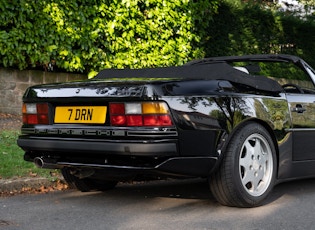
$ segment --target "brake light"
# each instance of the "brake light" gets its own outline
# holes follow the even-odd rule
[[[125,114],[125,107],[123,103],[112,103],[110,106],[110,114]]]
[[[48,112],[49,114],[49,108],[47,103],[24,103],[22,108],[23,118],[23,123],[26,124],[34,125],[37,124],[49,124],[49,117]]]
[[[110,106],[110,120],[112,126],[171,126],[173,125],[168,107],[165,102],[141,102],[137,103],[110,103],[109,108]]]

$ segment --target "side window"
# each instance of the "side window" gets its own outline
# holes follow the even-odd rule
[[[315,92],[315,87],[312,80],[309,75],[300,68],[292,63],[262,63],[261,68],[261,74],[273,79],[277,81],[284,89],[288,93],[293,93],[314,94]]]
[[[305,72],[299,67],[293,63],[281,62],[237,62],[233,64],[235,68],[240,68],[240,66],[246,67],[246,68],[250,74],[259,75],[265,76],[274,80],[278,82],[283,88],[287,93],[311,94],[315,94],[315,87],[312,80],[310,74],[315,81],[315,75],[314,71],[310,68],[306,68],[308,73]]]

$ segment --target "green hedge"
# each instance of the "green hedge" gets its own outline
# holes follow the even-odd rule
[[[241,4],[239,0],[233,1],[221,1],[218,9],[218,13],[213,19],[207,30],[209,34],[209,38],[204,46],[205,51],[207,56],[236,55],[266,53],[285,53],[300,56],[315,67],[315,21],[311,17],[302,19],[294,16],[286,12],[280,12],[272,8],[267,8],[261,4],[256,4],[251,1]]]
[[[180,65],[190,60],[207,56],[234,55],[264,53],[286,53],[299,55],[315,67],[315,23],[313,19],[300,19],[277,11],[257,3],[253,0],[146,0],[54,0],[37,1],[23,0],[16,1],[8,0],[0,0],[0,66],[9,67],[14,67],[22,69],[43,66],[52,63],[62,70],[73,72],[81,72],[94,74],[101,69],[108,68],[133,68]]]
[[[207,28],[211,18],[216,11],[217,1],[201,0],[196,1],[186,0],[104,0],[100,1],[82,0],[37,1],[23,0],[16,1],[6,0],[1,0],[0,9],[0,65],[7,67],[17,67],[21,69],[43,65],[53,61],[60,68],[69,71],[91,72],[106,68],[133,68],[178,65],[182,64],[192,59],[204,56],[201,38],[206,32],[203,28]]]

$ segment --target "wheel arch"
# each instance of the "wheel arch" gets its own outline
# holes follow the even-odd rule
[[[272,128],[266,121],[256,118],[252,118],[241,121],[236,127],[233,128],[233,129],[229,134],[223,137],[224,143],[225,144],[221,144],[220,152],[222,153],[219,159],[220,162],[223,158],[225,153],[225,149],[226,149],[230,141],[237,131],[250,123],[256,123],[261,125],[266,129],[270,136],[274,145],[275,149],[276,158],[277,162],[276,167],[277,173],[275,174],[278,174],[279,166],[279,148],[278,143],[276,137]]]
[[[215,198],[222,204],[230,206],[243,207],[255,207],[261,205],[265,198],[269,195],[277,180],[279,151],[276,143],[276,137],[273,133],[272,127],[266,122],[254,118],[252,119],[247,119],[237,125],[229,134],[226,138],[224,152],[220,166],[210,177],[209,180],[210,188]],[[251,137],[260,139],[263,146],[265,146],[274,144],[274,146],[270,146],[272,149],[264,160],[262,160],[259,164],[260,154],[264,154],[262,149],[258,149],[249,154],[243,154],[243,148],[249,148],[244,146],[244,142],[251,150],[256,142],[249,143]],[[242,152],[242,159],[247,159],[245,163],[241,164],[240,157]],[[248,171],[250,176],[244,180]],[[263,185],[258,187],[258,184]]]

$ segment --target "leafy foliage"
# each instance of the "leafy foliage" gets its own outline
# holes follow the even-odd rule
[[[70,71],[90,72],[105,68],[132,68],[162,66],[179,65],[192,59],[204,56],[203,47],[199,45],[202,37],[207,32],[202,29],[207,27],[216,9],[217,1],[202,0],[198,1],[182,0],[111,0],[93,1],[81,0],[35,1],[23,0],[17,1],[1,0],[0,8],[2,13],[0,15],[0,64],[6,67],[12,66],[22,69],[32,66],[41,65],[54,61],[58,67]]]
[[[219,3],[218,13],[214,18],[207,31],[211,35],[207,41],[204,48],[207,56],[236,55],[264,53],[285,53],[300,56],[315,67],[315,59],[314,55],[315,49],[315,21],[312,19],[302,19],[286,12],[280,12],[263,4],[257,4],[255,0],[250,0],[245,3],[241,0],[237,1],[227,0]]]
[[[98,1],[76,0],[39,1],[21,0],[17,1],[5,0],[0,0],[0,66],[9,67],[17,67],[22,69],[40,66],[47,66],[49,62],[66,71],[87,73],[91,76],[95,75],[100,69],[109,68],[136,68],[180,65],[190,60],[207,56],[234,55],[264,53],[286,53],[300,56],[315,67],[315,22],[312,16],[302,19],[288,12],[279,12],[272,1],[258,0],[159,0],[104,0]],[[314,1],[300,1],[308,7],[314,7]]]

